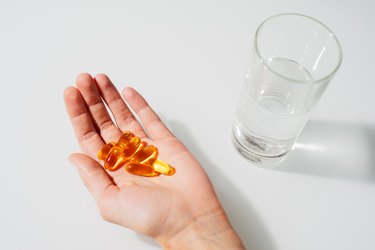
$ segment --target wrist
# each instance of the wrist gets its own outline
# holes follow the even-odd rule
[[[239,237],[231,226],[225,213],[221,209],[219,211],[194,218],[184,227],[169,237],[157,239],[158,241],[163,248],[167,250],[171,249],[186,250],[195,249],[193,250],[206,249],[226,249],[239,250],[245,249],[240,238]]]

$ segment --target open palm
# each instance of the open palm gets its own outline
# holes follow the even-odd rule
[[[130,228],[138,232],[152,237],[160,241],[173,238],[186,228],[191,226],[202,218],[212,221],[219,220],[226,220],[226,216],[217,199],[210,181],[200,165],[183,144],[166,127],[141,95],[132,88],[124,88],[123,93],[124,100],[106,75],[100,74],[94,78],[88,74],[84,73],[77,76],[76,87],[71,86],[66,89],[64,95],[65,105],[73,126],[77,140],[84,154],[78,153],[70,155],[70,160],[77,168],[83,181],[93,196],[104,219]],[[97,158],[97,153],[105,143],[116,141],[124,131],[130,131],[147,143],[156,146],[159,150],[159,158],[167,162],[177,170],[173,176],[144,177],[132,175],[122,168],[113,172],[106,172]],[[139,123],[129,108],[130,107],[140,119]],[[111,120],[110,111],[115,120]]]

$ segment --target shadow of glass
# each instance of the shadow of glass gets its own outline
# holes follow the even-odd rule
[[[183,124],[176,121],[168,121],[169,126],[173,132],[189,149],[198,160],[204,168],[212,181],[216,192],[230,220],[232,225],[240,236],[247,249],[262,250],[271,250],[276,249],[272,238],[261,219],[248,199],[238,190],[234,184],[229,181],[226,177],[206,156],[203,150],[200,149],[199,145]]]
[[[275,170],[330,177],[360,181],[375,182],[375,125],[343,123],[316,121],[313,120],[308,122],[297,141],[294,149],[285,161],[280,164]]]

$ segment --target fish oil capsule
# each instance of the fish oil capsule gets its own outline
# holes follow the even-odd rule
[[[167,175],[173,175],[175,173],[175,169],[171,166],[165,162],[158,159],[156,159],[153,163],[152,165],[154,170],[160,173]]]
[[[114,171],[120,168],[126,164],[127,163],[126,158],[123,157],[123,150],[118,146],[113,146],[108,156],[105,161],[104,166],[107,169],[111,171]]]
[[[129,158],[129,161],[134,162],[136,162],[146,164],[151,164],[156,160],[158,155],[158,151],[157,148],[152,145],[148,145],[139,150],[133,155]]]
[[[137,175],[150,177],[151,176],[157,176],[161,174],[168,175],[172,175],[176,172],[174,168],[165,162],[158,159],[158,150],[155,146],[147,144],[130,132],[125,132],[120,138],[117,143],[112,142],[105,145],[98,153],[98,158],[104,161],[104,167],[110,171],[114,171],[124,166],[126,170],[130,173]]]
[[[130,132],[125,132],[120,138],[117,142],[123,145],[124,145],[124,153],[126,157],[128,157],[135,153],[140,147],[144,146],[144,144],[140,139]]]
[[[128,131],[126,132],[124,132],[121,136],[118,141],[120,143],[127,144],[131,139],[135,137],[136,136],[132,133]]]
[[[158,172],[154,171],[153,167],[150,165],[139,163],[133,162],[131,162],[127,164],[126,163],[125,167],[127,171],[133,174],[141,176],[150,177],[154,176],[158,176],[161,174]]]
[[[109,143],[105,145],[98,153],[98,159],[103,160],[105,160],[109,154],[110,152],[110,151],[114,145],[114,143]]]

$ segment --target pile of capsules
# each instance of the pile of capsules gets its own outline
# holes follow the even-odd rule
[[[127,171],[132,174],[147,177],[158,176],[161,174],[168,175],[172,175],[176,172],[174,168],[165,162],[157,158],[158,156],[158,149],[152,145],[147,145],[147,143],[142,141],[132,133],[126,130],[120,138],[117,143],[112,142],[105,145],[98,153],[98,159],[104,161],[104,168],[110,171],[114,171],[124,166]]]

